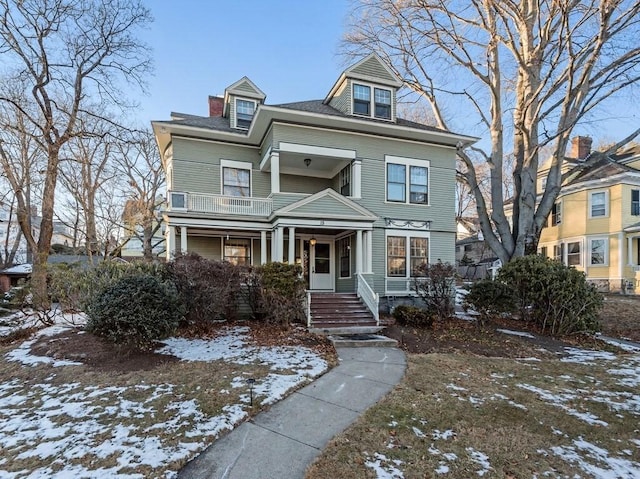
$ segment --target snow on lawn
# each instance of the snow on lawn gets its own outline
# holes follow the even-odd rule
[[[0,384],[0,449],[19,460],[36,459],[34,469],[12,472],[5,469],[8,464],[0,458],[0,478],[67,478],[71,477],[94,478],[148,478],[148,473],[136,473],[135,469],[154,470],[154,477],[175,477],[175,471],[166,470],[172,462],[189,459],[223,432],[230,429],[247,417],[248,395],[241,395],[239,404],[226,404],[218,415],[208,415],[200,407],[197,400],[186,396],[172,384],[138,384],[123,386],[98,386],[76,383],[54,384],[55,373],[38,384],[27,384],[16,378]],[[168,339],[161,353],[173,354],[185,361],[221,361],[240,365],[257,363],[270,366],[271,371],[265,378],[257,378],[253,397],[262,397],[262,404],[270,404],[283,397],[287,391],[319,375],[327,369],[327,363],[310,349],[302,347],[258,347],[246,345],[248,328],[233,328],[213,340]],[[31,355],[29,349],[36,339],[30,339],[6,354],[5,359],[20,362],[29,367],[42,363],[60,367],[76,364]],[[246,387],[246,377],[229,378],[232,387]],[[60,325],[41,330],[38,335],[51,335],[61,331]]]
[[[527,332],[509,330],[507,329],[497,329],[498,332],[500,332],[504,334],[517,336],[526,338],[530,338],[535,339],[535,336]]]

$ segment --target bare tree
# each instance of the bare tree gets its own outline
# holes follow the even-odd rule
[[[354,9],[352,25],[345,38],[346,51],[352,55],[375,51],[403,79],[405,84],[429,103],[438,126],[451,130],[454,125],[446,118],[445,111],[464,112],[466,123],[476,125],[481,134],[488,136],[488,147],[483,149],[461,146],[457,152],[464,165],[461,172],[474,194],[480,223],[485,239],[502,262],[535,251],[541,230],[560,190],[565,149],[576,125],[588,118],[594,119],[607,103],[623,94],[640,79],[640,45],[637,40],[640,30],[640,2],[617,0],[512,0],[472,0],[465,2],[438,0],[358,0]],[[541,147],[551,146],[551,165],[544,192],[535,190]],[[483,197],[477,169],[470,151],[480,154],[490,169],[490,202]],[[513,155],[513,189],[510,219],[505,209],[504,162],[508,152]],[[640,128],[630,138],[640,133]]]
[[[0,147],[0,160],[16,197],[18,205],[18,219],[24,235],[34,251],[32,280],[35,306],[42,309],[48,306],[46,291],[46,265],[53,230],[54,200],[62,149],[71,139],[83,134],[78,123],[79,113],[98,116],[112,106],[126,107],[121,87],[125,81],[143,88],[143,78],[150,68],[149,48],[133,35],[139,28],[147,26],[151,20],[149,12],[140,0],[0,0],[0,58],[6,71],[0,87],[0,103],[24,115],[36,131],[33,137],[47,158],[41,204],[42,219],[37,240],[28,228],[28,217],[24,192],[11,167],[10,152]],[[15,91],[18,84],[25,86],[17,96]]]
[[[128,235],[137,237],[143,245],[143,256],[146,261],[151,261],[154,257],[154,248],[158,245],[153,243],[157,232],[161,226],[161,221],[158,217],[158,211],[163,202],[160,193],[164,188],[166,179],[164,174],[160,157],[153,134],[149,130],[132,132],[129,141],[119,143],[120,153],[117,158],[118,168],[127,183],[125,194],[127,198],[123,215],[123,222]]]

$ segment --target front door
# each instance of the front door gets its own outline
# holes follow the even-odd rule
[[[334,276],[334,251],[333,242],[324,241],[318,240],[315,245],[310,246],[310,289],[315,290],[334,291],[334,286],[333,280]]]

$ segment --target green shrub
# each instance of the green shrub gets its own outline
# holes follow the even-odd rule
[[[393,309],[393,316],[396,320],[398,324],[405,326],[418,327],[425,327],[430,328],[433,324],[433,316],[423,309],[417,307],[404,305],[400,305]]]
[[[190,324],[195,324],[223,319],[230,320],[237,318],[239,293],[241,286],[241,268],[225,261],[213,261],[204,258],[195,253],[190,253],[179,256],[167,266],[170,276],[176,287],[182,302],[186,308],[186,318]]]
[[[427,311],[432,315],[442,319],[453,316],[455,305],[455,285],[456,269],[452,264],[439,262],[432,264],[423,264],[418,267],[418,276],[412,282],[412,288],[424,303]]]
[[[500,269],[497,280],[506,283],[514,289],[516,302],[523,318],[535,321],[543,331],[555,335],[569,334],[580,332],[597,332],[600,328],[598,313],[603,303],[603,295],[587,282],[585,274],[572,267],[568,267],[557,261],[536,255],[531,255],[512,260]]]
[[[512,287],[508,284],[502,282],[489,279],[484,279],[474,283],[469,290],[469,292],[464,299],[463,306],[465,310],[473,310],[480,314],[479,320],[481,324],[485,322],[489,319],[503,313],[510,312],[515,309],[515,293]]]
[[[265,319],[269,322],[284,325],[288,325],[296,321],[304,321],[305,313],[303,306],[303,300],[305,296],[305,282],[302,276],[302,269],[300,265],[273,262],[260,266]]]
[[[183,314],[183,309],[175,289],[170,283],[163,283],[156,277],[146,274],[131,276],[125,276],[98,293],[87,309],[87,330],[112,342],[146,350],[157,340],[165,338],[174,333]]]
[[[96,295],[122,278],[143,275],[150,275],[156,277],[162,282],[166,282],[169,278],[164,263],[152,263],[137,261],[129,263],[107,259],[94,264],[83,265],[75,264],[56,264],[48,266],[48,290],[51,301],[59,303],[63,311],[84,311],[94,300]]]

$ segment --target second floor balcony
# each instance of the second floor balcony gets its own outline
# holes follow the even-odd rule
[[[184,211],[209,214],[240,216],[258,216],[267,217],[273,212],[273,202],[271,198],[244,197],[197,193],[175,192],[171,192],[169,196],[170,197],[169,208],[172,211]]]

